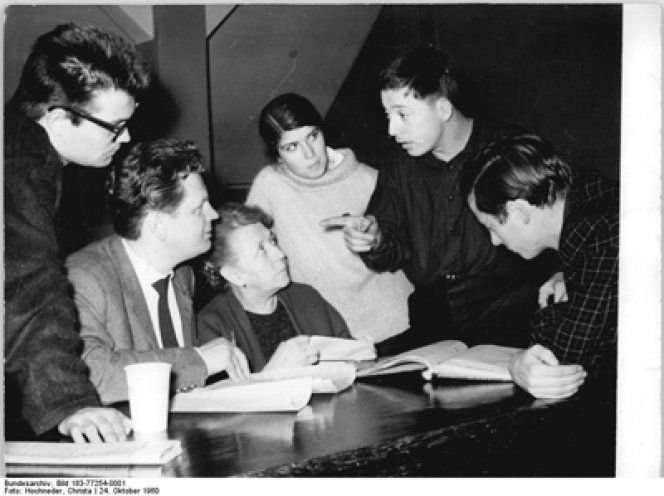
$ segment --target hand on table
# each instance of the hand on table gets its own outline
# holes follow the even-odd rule
[[[319,353],[312,345],[310,341],[310,336],[297,336],[280,343],[264,369],[265,370],[287,367],[305,366],[314,364],[318,362],[320,357]]]
[[[547,306],[549,298],[553,296],[553,302],[555,303],[568,301],[564,277],[562,272],[556,272],[553,276],[546,281],[539,289],[538,302],[541,309]]]
[[[356,253],[369,251],[379,245],[381,240],[381,235],[377,221],[374,216],[370,215],[366,216],[358,216],[345,215],[341,216],[324,219],[318,224],[324,228],[330,228],[339,227],[343,228],[344,239],[348,249]]]
[[[123,441],[126,439],[132,428],[131,420],[119,411],[112,408],[104,407],[87,407],[79,410],[62,421],[58,427],[58,431],[62,434],[72,437],[73,441],[77,443],[103,443],[101,442],[113,443]]]
[[[226,339],[219,337],[197,348],[208,370],[208,376],[225,370],[232,381],[242,381],[249,377],[250,372],[247,360],[243,352],[236,346]]]
[[[560,365],[552,352],[541,345],[537,344],[517,354],[513,359],[510,365],[510,372],[515,382],[521,387],[537,398],[566,398],[576,393],[585,380],[587,374],[580,365]]]

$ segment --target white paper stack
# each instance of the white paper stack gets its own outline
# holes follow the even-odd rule
[[[252,374],[252,380],[265,381],[276,381],[288,379],[305,378],[312,378],[312,393],[337,393],[347,388],[353,384],[356,374],[355,366],[349,363],[318,363],[320,364],[310,366],[287,368],[283,368]]]
[[[303,408],[308,402],[311,396],[313,388],[313,381],[310,377],[272,381],[252,381],[241,383],[234,383],[228,380],[188,392],[176,394],[171,401],[170,410],[175,412],[296,412]]]
[[[49,442],[5,442],[5,464],[10,465],[40,465],[77,466],[104,465],[108,466],[121,465],[162,465],[179,455],[182,451],[179,440],[163,440],[159,441],[129,441],[117,443],[101,443],[95,444]]]
[[[368,341],[321,336],[312,336],[310,342],[312,347],[320,353],[319,359],[321,362],[330,361],[354,361],[375,360],[377,356],[374,345]]]

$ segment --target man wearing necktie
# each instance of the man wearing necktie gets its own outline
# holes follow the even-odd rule
[[[97,387],[102,403],[111,403],[128,399],[124,366],[132,363],[158,361],[172,363],[174,390],[183,391],[202,386],[209,375],[226,371],[231,379],[242,379],[248,374],[246,359],[240,350],[222,337],[206,343],[197,343],[193,305],[194,276],[191,268],[181,264],[210,249],[212,223],[218,216],[209,203],[207,192],[201,175],[203,171],[202,157],[193,142],[162,139],[137,144],[113,174],[109,201],[116,234],[92,244],[70,256],[67,261],[68,275],[74,289],[74,298],[78,311],[84,345],[82,356],[90,369],[91,381]]]

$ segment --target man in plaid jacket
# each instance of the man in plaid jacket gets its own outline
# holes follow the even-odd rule
[[[540,309],[532,320],[532,346],[516,356],[510,367],[515,382],[536,397],[551,398],[566,397],[574,394],[588,377],[614,377],[616,364],[619,216],[619,190],[614,182],[590,170],[572,170],[550,144],[533,135],[521,135],[497,141],[488,146],[476,159],[474,171],[465,182],[470,207],[479,220],[489,231],[494,245],[503,245],[527,259],[532,259],[546,249],[557,250],[560,269],[540,290]]]

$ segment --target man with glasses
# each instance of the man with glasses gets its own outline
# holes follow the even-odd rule
[[[125,120],[115,124],[107,122],[91,115],[86,112],[67,105],[55,105],[48,108],[49,112],[59,109],[69,112],[78,117],[89,121],[112,133],[113,136],[111,142],[115,143],[121,135],[125,133],[129,121]]]
[[[125,439],[130,427],[130,421],[118,411],[101,407],[87,368],[79,355],[81,341],[76,329],[76,313],[63,265],[57,222],[62,185],[62,168],[71,163],[92,167],[103,167],[109,164],[121,145],[131,139],[126,128],[141,95],[149,84],[149,73],[134,47],[118,36],[92,27],[65,23],[38,38],[24,66],[18,89],[5,109],[4,187],[5,203],[5,429],[7,439],[49,438],[56,430],[78,442],[112,442]]]

